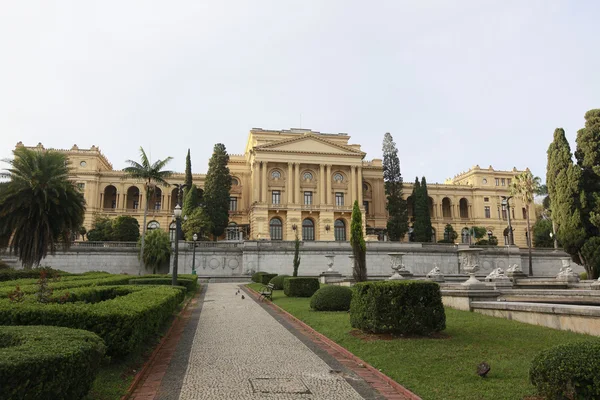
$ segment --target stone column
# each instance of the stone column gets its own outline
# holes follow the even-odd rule
[[[295,203],[297,204],[301,204],[301,200],[302,196],[301,197],[300,177],[300,163],[295,163],[295,182],[296,186],[295,195]]]
[[[355,166],[351,166],[351,173],[350,190],[350,194],[351,204],[353,207],[354,202],[357,198],[356,197],[356,168]]]
[[[325,186],[326,188],[326,202],[327,206],[332,204],[331,199],[331,190],[332,192],[331,183],[331,178],[332,180],[331,173],[331,169],[332,165],[327,163],[326,168]]]
[[[262,165],[262,173],[261,192],[262,190],[261,198],[261,202],[266,203],[267,201],[267,162],[263,160]]]
[[[254,161],[252,165],[252,181],[253,189],[252,202],[258,202],[260,198],[260,190],[259,192],[260,186],[259,178],[260,170],[260,164],[258,161]]]
[[[362,207],[363,205],[363,182],[362,171],[362,167],[359,166],[357,169],[357,182],[358,198],[359,206]]]
[[[326,203],[325,188],[325,174],[324,169],[325,169],[323,164],[320,164],[319,179],[319,205],[322,205]]]
[[[293,163],[289,162],[291,163],[288,163],[288,174],[286,184],[286,193],[287,201],[286,199],[287,204],[293,204],[294,200],[294,189],[293,168]]]

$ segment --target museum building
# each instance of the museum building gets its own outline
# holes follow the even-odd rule
[[[295,228],[302,240],[343,241],[349,240],[352,205],[357,199],[364,216],[364,225],[368,240],[385,240],[384,231],[387,219],[382,159],[366,160],[360,145],[349,143],[350,136],[344,133],[330,134],[312,131],[308,129],[272,130],[253,128],[249,134],[244,154],[230,155],[229,168],[233,178],[230,201],[230,225],[222,240],[294,240]],[[428,183],[429,205],[433,229],[432,242],[444,239],[445,224],[451,224],[458,234],[457,243],[470,243],[469,228],[473,226],[486,227],[488,235],[497,236],[500,245],[505,243],[509,216],[514,232],[515,244],[524,248],[527,244],[525,207],[518,198],[509,199],[510,213],[502,201],[502,196],[509,196],[511,181],[521,170],[502,171],[476,166],[440,184]],[[177,189],[172,185],[184,183],[184,173],[177,173],[168,179],[169,187],[158,186],[150,199],[144,198],[144,182],[128,177],[123,171],[113,169],[109,161],[96,146],[84,150],[75,145],[69,150],[52,149],[67,154],[73,167],[73,179],[84,194],[87,205],[84,225],[89,231],[95,214],[113,217],[120,215],[132,215],[142,224],[144,206],[149,202],[147,228],[174,231],[173,210],[179,201]],[[403,192],[408,201],[409,220],[412,214],[412,183],[405,183]],[[200,189],[204,187],[205,174],[193,174],[193,181]],[[41,143],[31,149],[45,150]],[[17,147],[25,146],[20,142]]]

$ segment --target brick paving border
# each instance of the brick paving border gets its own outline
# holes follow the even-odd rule
[[[171,326],[165,335],[156,347],[141,369],[136,375],[126,394],[120,400],[147,400],[154,399],[157,394],[164,376],[166,373],[180,338],[192,314],[192,310],[198,303],[202,295],[206,290],[206,284],[202,284],[200,288],[194,296],[188,300],[181,311],[175,318]]]
[[[373,387],[385,398],[391,400],[421,400],[421,398],[355,355],[315,330],[305,323],[272,302],[259,300],[259,293],[244,285],[239,286],[255,299],[271,309],[282,317],[295,329],[300,332],[317,346],[326,352],[337,360],[343,365],[355,373]]]

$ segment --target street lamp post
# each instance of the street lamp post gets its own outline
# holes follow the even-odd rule
[[[174,247],[175,246],[174,258],[174,262],[172,276],[172,285],[177,286],[178,281],[177,277],[178,267],[178,261],[179,247],[178,242],[181,235],[181,223],[182,209],[180,204],[183,190],[186,185],[184,184],[180,185],[176,184],[174,185],[178,192],[177,200],[177,204],[174,210],[174,216],[176,223],[176,231]]]
[[[514,245],[514,239],[510,216],[510,205],[509,201],[514,196],[502,196],[502,203],[503,207],[506,207],[507,213],[508,223],[508,227],[509,231],[508,233],[509,241],[509,245]]]
[[[193,254],[192,271],[192,275],[196,275],[195,264],[195,256],[196,242],[198,238],[198,236],[195,232],[193,235]]]

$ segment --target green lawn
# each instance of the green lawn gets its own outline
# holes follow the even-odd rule
[[[535,395],[535,388],[529,383],[528,372],[531,361],[537,353],[543,349],[566,342],[598,339],[590,336],[561,331],[473,313],[446,308],[447,328],[444,332],[451,337],[447,339],[397,339],[389,341],[376,341],[366,342],[349,334],[352,329],[347,312],[317,312],[309,310],[309,298],[288,298],[280,291],[274,291],[273,299],[276,304],[380,370],[424,399],[519,399]],[[484,380],[476,374],[476,366],[483,361],[489,362],[492,370]],[[249,284],[253,289],[257,290],[263,285]]]

